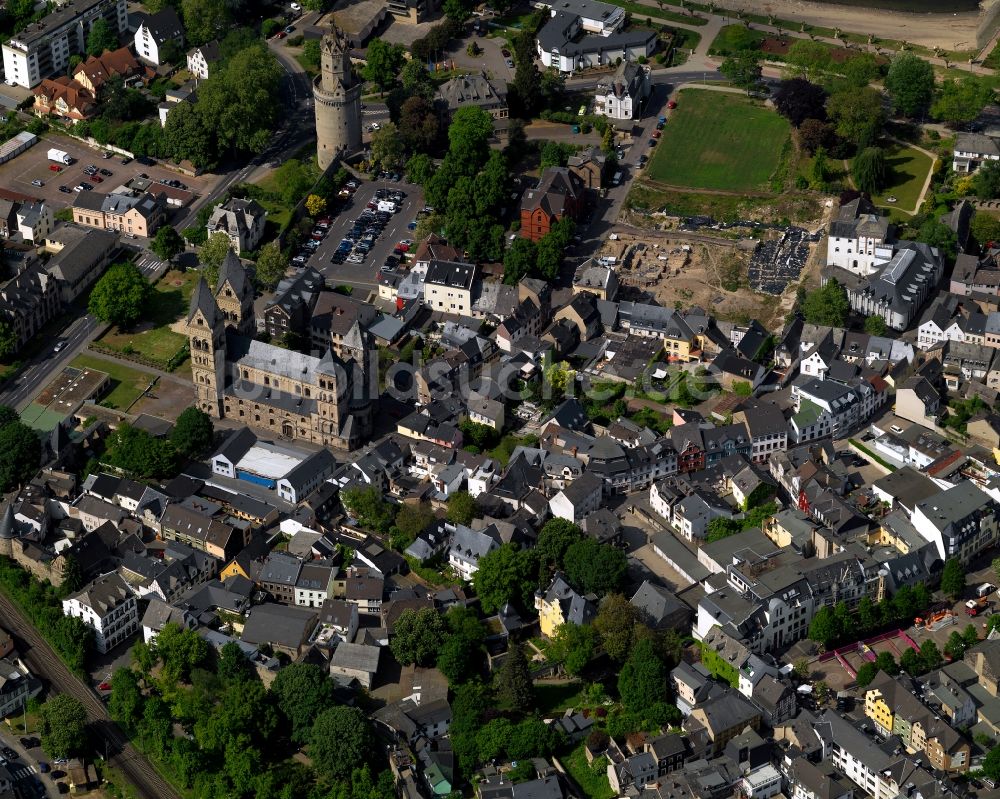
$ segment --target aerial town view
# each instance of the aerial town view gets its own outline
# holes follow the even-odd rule
[[[1000,0],[5,0],[0,22],[0,799],[1000,799]]]

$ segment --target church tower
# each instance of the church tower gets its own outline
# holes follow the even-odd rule
[[[361,102],[362,82],[354,75],[350,55],[350,45],[344,34],[335,27],[325,34],[321,42],[321,70],[313,85],[317,143],[317,159],[319,168],[324,171],[340,156],[360,151],[362,145],[361,122]]]
[[[215,290],[215,302],[223,318],[225,327],[233,330],[241,335],[252,337],[255,332],[255,322],[253,309],[254,291],[246,269],[236,254],[230,249],[220,267],[218,281]]]
[[[213,295],[204,279],[200,278],[192,297],[186,328],[189,339],[192,374],[197,406],[214,418],[222,418],[222,399],[225,386],[226,320],[219,308]]]

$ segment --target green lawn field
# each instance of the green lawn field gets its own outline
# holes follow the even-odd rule
[[[115,327],[100,339],[100,344],[117,352],[134,352],[165,368],[170,361],[187,342],[186,337],[171,330],[169,326],[184,316],[188,309],[190,297],[201,273],[193,270],[182,272],[171,270],[155,284],[141,322],[135,331],[123,331]]]
[[[910,213],[915,212],[920,193],[933,163],[932,159],[924,153],[910,147],[893,144],[886,149],[887,184],[885,190],[879,193],[873,198],[873,202],[878,206]],[[886,200],[889,196],[897,198],[892,204]]]
[[[111,388],[110,392],[101,400],[100,404],[110,408],[125,410],[145,391],[154,378],[152,374],[133,367],[85,354],[79,354],[68,364],[74,368],[98,370],[109,375]]]
[[[743,95],[688,88],[679,94],[677,108],[672,114],[651,157],[648,173],[652,179],[674,186],[739,192],[763,188],[778,166],[784,144],[790,134],[790,124],[775,112]]]

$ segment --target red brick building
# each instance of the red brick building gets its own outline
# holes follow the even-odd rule
[[[521,201],[520,236],[536,241],[544,236],[556,222],[567,216],[575,220],[579,218],[583,211],[585,203],[585,187],[581,178],[575,173],[564,167],[551,167],[545,170],[537,187],[526,191]]]

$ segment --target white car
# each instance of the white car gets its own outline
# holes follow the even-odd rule
[[[369,130],[374,131],[380,130],[381,126],[378,122],[372,122],[369,126]]]
[[[302,6],[299,3],[293,2],[291,3],[290,4],[290,9],[294,12],[299,12],[302,10]]]

